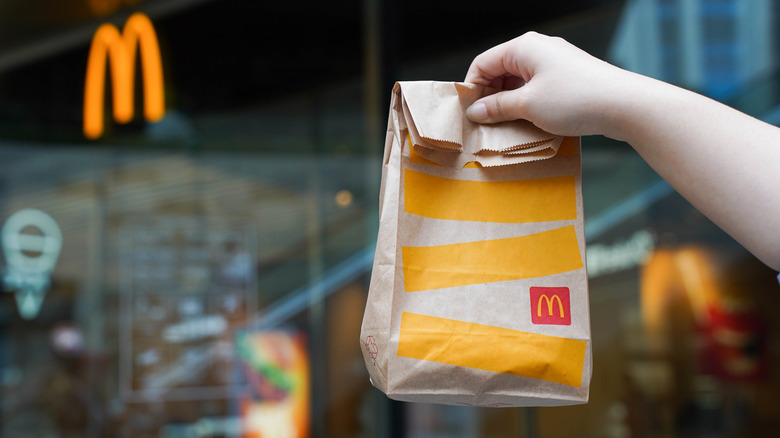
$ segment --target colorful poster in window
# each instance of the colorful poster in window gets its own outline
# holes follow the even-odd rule
[[[241,366],[241,372],[247,383],[239,401],[239,406],[243,424],[243,438],[296,438],[308,436],[309,424],[310,387],[309,382],[309,362],[304,334],[285,331],[259,331],[257,332],[243,332],[237,335],[236,348]]]

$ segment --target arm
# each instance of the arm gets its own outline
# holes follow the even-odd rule
[[[705,97],[669,84],[619,69],[593,57],[560,39],[529,33],[491,49],[474,59],[465,81],[502,88],[506,91],[480,99],[466,111],[469,118],[476,122],[486,123],[523,118],[550,132],[561,135],[582,135],[599,134],[628,142],[659,174],[696,207],[770,267],[780,271],[780,129],[751,117]]]

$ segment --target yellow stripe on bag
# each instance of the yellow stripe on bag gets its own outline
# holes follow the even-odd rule
[[[513,223],[523,223],[577,219],[575,186],[575,179],[573,175],[522,180],[486,182],[448,179],[406,169],[404,188],[405,212],[430,218],[467,221]]]
[[[406,292],[412,292],[483,283],[523,279],[545,276],[579,269],[583,266],[574,226],[567,226],[544,232],[518,237],[434,246],[410,247],[402,247],[402,253],[404,284]]]
[[[581,385],[586,349],[586,341],[520,331],[505,328],[404,312],[402,316],[398,349],[398,356],[539,379],[577,387]]]

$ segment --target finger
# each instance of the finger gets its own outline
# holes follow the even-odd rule
[[[505,65],[504,58],[509,55],[509,42],[494,47],[482,53],[475,58],[470,66],[464,81],[468,83],[473,83],[483,85],[490,85],[495,80],[502,77],[507,74],[512,74],[512,72],[508,71]]]
[[[510,75],[506,75],[493,79],[488,85],[492,88],[507,90],[516,89],[523,85],[526,82],[521,78]]]
[[[521,36],[496,46],[478,55],[471,64],[464,81],[482,85],[489,85],[494,79],[504,76],[513,76],[527,82],[530,78],[530,66],[528,66],[527,51],[529,46],[534,46],[542,36],[534,32],[527,32]]]
[[[525,108],[523,103],[525,91],[522,87],[517,89],[513,90],[499,92],[483,98],[479,99],[466,109],[466,115],[471,121],[479,123],[494,123],[525,118]]]

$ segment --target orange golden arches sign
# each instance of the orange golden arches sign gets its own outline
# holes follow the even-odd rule
[[[158,41],[153,25],[147,16],[141,13],[136,13],[129,17],[121,33],[113,24],[104,24],[99,27],[93,38],[87,65],[84,98],[84,134],[87,138],[94,139],[102,135],[103,131],[105,82],[106,76],[106,61],[108,60],[112,79],[114,119],[119,123],[128,123],[134,116],[134,93],[136,50],[140,49],[140,57],[143,79],[144,113],[146,120],[153,122],[162,118],[165,111],[162,65]]]

